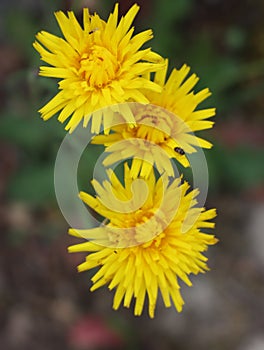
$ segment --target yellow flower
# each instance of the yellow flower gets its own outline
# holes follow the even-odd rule
[[[77,270],[82,271],[98,268],[92,279],[93,284],[91,292],[106,284],[110,290],[115,289],[113,308],[118,309],[122,301],[124,306],[129,308],[133,297],[136,299],[134,313],[141,316],[147,294],[149,316],[153,319],[159,290],[166,307],[170,307],[172,302],[180,313],[184,302],[181,295],[178,280],[182,280],[189,286],[193,285],[187,275],[202,273],[209,269],[206,263],[207,259],[202,253],[207,250],[208,246],[214,244],[218,241],[213,235],[204,233],[204,229],[213,228],[215,223],[208,222],[216,216],[215,209],[207,210],[195,207],[198,190],[188,191],[189,186],[186,182],[182,183],[180,178],[171,181],[164,175],[156,179],[153,170],[146,181],[139,178],[133,181],[130,175],[130,168],[125,163],[124,184],[123,186],[114,173],[109,171],[109,181],[104,181],[102,187],[98,182],[92,181],[97,194],[96,198],[84,192],[80,192],[80,198],[108,221],[95,228],[86,230],[70,229],[69,233],[75,236],[85,238],[89,241],[68,247],[70,252],[89,252],[84,263],[80,264]]]
[[[146,30],[132,37],[134,29],[131,25],[139,9],[138,5],[134,4],[118,24],[118,4],[116,4],[114,10],[105,23],[97,14],[91,15],[86,7],[83,11],[83,28],[81,27],[72,11],[68,11],[68,17],[61,11],[54,13],[65,39],[56,36],[44,31],[37,34],[37,41],[32,45],[40,53],[41,59],[53,67],[45,66],[40,67],[40,75],[50,77],[62,79],[59,83],[59,93],[40,110],[43,119],[47,120],[61,110],[58,119],[61,123],[71,117],[65,129],[72,131],[83,118],[85,127],[92,118],[91,132],[99,133],[103,118],[102,112],[97,110],[104,107],[129,100],[147,103],[148,101],[144,94],[140,91],[143,87],[152,91],[160,91],[161,87],[142,76],[156,71],[164,66],[164,60],[149,48],[140,51],[141,46],[153,37],[151,30]],[[107,124],[111,122],[103,120]]]
[[[192,90],[198,80],[195,74],[187,78],[190,68],[185,65],[179,70],[174,69],[165,83],[168,65],[167,59],[164,68],[155,74],[154,78],[154,82],[159,85],[162,90],[161,92],[153,92],[145,90],[144,93],[150,103],[149,105],[137,105],[132,109],[136,123],[136,127],[132,126],[124,121],[124,113],[119,121],[120,125],[111,128],[113,133],[109,135],[99,135],[94,138],[93,143],[109,146],[106,150],[112,154],[104,161],[106,166],[112,164],[120,159],[120,151],[124,144],[119,141],[126,140],[126,146],[122,153],[123,158],[136,157],[133,161],[132,168],[132,172],[135,178],[139,172],[139,175],[147,177],[150,170],[150,166],[146,164],[145,160],[152,165],[155,163],[159,171],[166,171],[169,175],[173,175],[173,169],[169,160],[165,158],[166,153],[168,158],[175,158],[184,166],[190,166],[185,154],[190,154],[196,151],[195,147],[211,148],[211,143],[194,135],[195,131],[207,129],[212,127],[214,122],[206,120],[215,115],[215,108],[196,110],[197,106],[211,94],[207,88],[195,94]],[[125,124],[122,125],[122,117]]]
[[[215,115],[215,108],[200,109],[196,110],[197,106],[203,101],[211,95],[211,93],[208,88],[206,88],[196,93],[193,90],[199,79],[194,73],[189,77],[187,77],[191,68],[184,64],[179,70],[173,69],[168,79],[166,80],[168,65],[168,59],[166,63],[163,69],[155,74],[154,81],[157,84],[162,88],[162,92],[158,93],[146,91],[146,95],[150,102],[151,103],[162,107],[178,117],[181,121],[180,126],[173,129],[172,135],[186,153],[191,153],[195,152],[195,148],[193,146],[205,148],[211,148],[212,144],[209,142],[194,135],[193,132],[212,128],[214,122],[206,120]]]
[[[92,143],[97,144],[104,144],[109,155],[104,159],[103,164],[107,167],[121,160],[132,159],[131,175],[134,179],[139,175],[148,178],[154,164],[160,174],[166,172],[168,176],[174,176],[174,170],[172,165],[171,158],[175,158],[185,167],[189,166],[189,162],[180,144],[174,136],[176,130],[182,129],[181,120],[170,112],[156,105],[149,104],[129,103],[128,105],[133,117],[130,124],[128,122],[124,124],[124,117],[120,114],[113,119],[115,125],[111,129],[112,133],[108,135],[98,135],[93,138]],[[132,127],[132,120],[135,120],[135,123]],[[120,105],[120,109],[124,109],[124,107]]]

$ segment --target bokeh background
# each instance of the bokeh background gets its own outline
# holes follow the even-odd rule
[[[154,321],[145,314],[139,318],[134,318],[132,310],[122,308],[117,312],[111,310],[113,293],[103,288],[93,293],[89,293],[90,273],[77,274],[76,267],[85,257],[81,254],[69,255],[66,247],[75,241],[67,235],[68,227],[57,205],[53,185],[53,168],[59,146],[66,133],[56,118],[44,123],[37,112],[57,91],[55,80],[38,77],[39,55],[31,48],[35,33],[43,29],[55,33],[59,33],[53,14],[55,10],[74,9],[80,19],[83,7],[88,7],[106,19],[114,4],[113,0],[53,0],[42,1],[26,0],[2,0],[0,7],[0,76],[1,80],[0,141],[0,215],[1,219],[0,268],[0,347],[4,350],[55,350],[126,349],[205,350],[209,349],[264,350],[264,49],[264,2],[260,0],[166,0],[138,0],[141,10],[135,23],[138,31],[153,27],[155,37],[150,43],[154,50],[170,58],[171,66],[179,67],[186,62],[201,78],[197,88],[209,87],[214,95],[203,106],[217,106],[216,126],[203,134],[214,143],[214,148],[206,153],[210,177],[210,185],[207,207],[218,207],[216,234],[221,241],[208,252],[211,271],[204,275],[193,277],[193,288],[182,286],[182,291],[186,304],[182,313],[178,315],[173,308],[166,309],[159,303]],[[92,166],[99,151],[89,153],[85,170],[80,172],[80,188],[89,192]],[[121,13],[125,13],[134,2],[120,0]]]

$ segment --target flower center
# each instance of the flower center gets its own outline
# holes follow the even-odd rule
[[[135,138],[139,138],[144,139],[150,142],[152,142],[156,144],[160,144],[164,142],[168,139],[168,135],[166,134],[161,130],[155,127],[148,126],[148,125],[147,125],[142,124],[138,125],[135,131]]]
[[[152,142],[156,144],[160,144],[167,141],[173,127],[173,122],[171,114],[169,112],[158,106],[153,105],[145,106],[145,105],[137,108],[134,113],[137,124],[136,128],[134,128],[133,132],[135,138],[140,138]]]
[[[159,213],[155,212],[155,209],[147,210],[143,210],[139,209],[128,218],[124,218],[122,227],[111,226],[111,223],[108,227],[108,237],[110,242],[118,247],[128,247],[141,245],[143,248],[147,248],[151,246],[159,247],[162,243],[162,241],[165,236],[164,230],[167,226],[166,219],[166,215]]]
[[[110,51],[103,47],[97,45],[93,45],[91,49],[87,52],[83,53],[80,60],[80,64],[79,73],[82,79],[85,80],[90,87],[99,88],[105,87],[107,85],[116,78],[119,66],[116,58]]]

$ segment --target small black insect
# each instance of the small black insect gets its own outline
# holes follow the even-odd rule
[[[174,150],[176,152],[181,155],[184,155],[185,153],[185,151],[183,149],[179,147],[175,147]]]
[[[91,34],[97,31],[98,30],[100,29],[96,28],[92,30],[87,34]]]

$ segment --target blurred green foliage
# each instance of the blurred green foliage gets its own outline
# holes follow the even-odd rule
[[[221,10],[222,2],[217,1],[169,0],[164,3],[163,1],[137,1],[143,7],[136,21],[137,31],[148,28],[153,28],[155,36],[151,43],[152,48],[164,56],[170,58],[171,66],[179,67],[186,62],[201,78],[197,88],[209,87],[213,94],[203,106],[217,106],[216,129],[212,137],[210,130],[202,134],[214,141],[215,147],[210,152],[206,152],[210,175],[210,185],[214,193],[220,192],[223,188],[233,192],[244,190],[263,181],[264,171],[262,159],[264,155],[263,148],[245,144],[243,139],[236,147],[231,149],[221,141],[221,134],[217,134],[217,124],[224,125],[228,129],[230,120],[237,118],[249,120],[263,128],[263,103],[262,98],[264,91],[264,50],[261,43],[257,44],[255,38],[262,35],[264,25],[259,11],[264,10],[264,5],[259,1],[243,1],[239,3],[234,14],[234,1],[226,2]],[[66,9],[70,2],[62,1],[48,1],[34,4],[27,2],[18,3],[15,8],[5,2],[5,17],[2,23],[2,47],[8,47],[19,58],[4,76],[2,90],[3,101],[0,118],[0,137],[3,143],[16,148],[16,171],[11,176],[7,190],[7,194],[12,200],[25,201],[33,205],[56,205],[53,187],[53,168],[58,148],[66,133],[55,117],[44,123],[37,112],[56,92],[57,86],[55,80],[37,77],[37,70],[40,63],[38,54],[33,50],[32,45],[36,32],[44,29],[50,32],[59,33],[53,13],[57,9]],[[93,165],[102,149],[89,145],[89,154],[84,155],[80,164],[80,188],[88,191],[92,190],[89,184],[92,177]],[[92,9],[106,17],[114,2],[107,0],[97,1]],[[81,12],[82,1],[74,1],[71,6],[77,13]],[[125,10],[129,7],[126,1],[120,1],[121,9]]]

